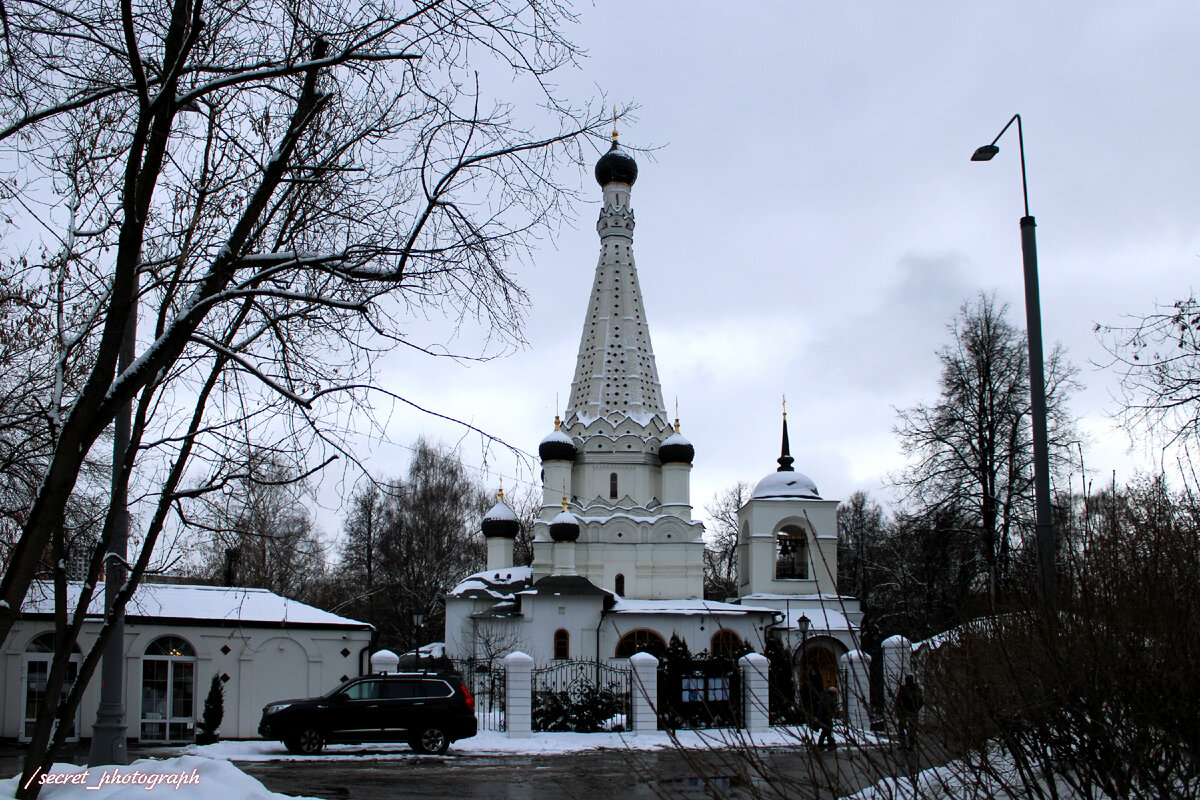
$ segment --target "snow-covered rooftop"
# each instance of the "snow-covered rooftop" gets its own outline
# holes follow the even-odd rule
[[[753,593],[741,596],[740,600],[759,601],[778,601],[807,602],[819,604],[838,604],[842,599],[836,595],[820,593],[798,594]]]
[[[508,520],[517,521],[517,517],[515,513],[503,500],[500,500],[484,515],[483,520]]]
[[[776,626],[778,629],[799,630],[801,616],[807,616],[809,620],[809,634],[828,632],[841,632],[857,630],[841,612],[827,607],[803,607],[795,606],[784,612],[784,619]]]
[[[698,599],[670,600],[647,600],[618,598],[610,613],[639,614],[701,615],[741,615],[758,613],[774,615],[780,613],[774,609]]]
[[[567,435],[562,431],[556,429],[546,436],[542,441],[543,444],[548,443],[557,443],[568,444],[574,446],[574,443],[571,437]]]
[[[769,474],[757,484],[752,495],[752,499],[789,499],[798,498],[821,499],[815,483],[811,478],[795,471],[777,471]]]
[[[199,585],[145,583],[138,587],[126,608],[127,618],[157,618],[173,620],[187,620],[220,625],[327,626],[369,628],[369,624],[347,618],[286,598],[264,589]],[[22,608],[22,613],[28,615],[52,614],[54,605],[52,586],[47,583],[35,583],[31,587]],[[104,613],[104,587],[98,587],[89,604],[88,616],[99,617]],[[75,608],[83,584],[71,583],[67,587],[68,608]]]
[[[479,597],[484,596],[500,600],[511,600],[517,592],[529,588],[532,576],[532,567],[524,566],[481,571],[468,576],[451,590],[450,595],[462,597],[471,596]]]

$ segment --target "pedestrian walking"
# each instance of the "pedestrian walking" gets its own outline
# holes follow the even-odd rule
[[[916,742],[916,725],[919,713],[923,705],[923,694],[913,675],[907,675],[896,693],[894,700],[894,708],[901,745],[908,751],[914,750]]]
[[[816,745],[819,749],[836,750],[836,745],[833,736],[833,722],[838,710],[838,691],[836,685],[831,685],[822,692],[818,703],[816,716],[821,732]]]

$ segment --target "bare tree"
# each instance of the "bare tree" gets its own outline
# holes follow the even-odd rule
[[[5,639],[102,436],[123,408],[132,407],[131,444],[115,457],[114,497],[129,493],[143,545],[116,602],[121,608],[133,591],[172,512],[227,483],[231,469],[224,455],[246,439],[299,454],[308,471],[346,452],[342,436],[354,414],[366,410],[376,355],[395,344],[446,354],[406,321],[445,311],[458,323],[480,318],[491,333],[516,340],[524,296],[504,266],[559,213],[564,196],[552,170],[562,158],[579,158],[578,143],[601,127],[598,115],[573,112],[551,94],[547,75],[578,56],[561,31],[571,14],[554,0],[527,2],[447,0],[410,7],[282,0],[175,0],[171,3],[5,0],[4,70],[0,70],[0,147],[5,148],[5,210],[50,232],[43,269],[62,283],[51,317],[52,357],[39,364],[54,379],[34,417],[44,446],[0,587],[0,640]],[[488,102],[477,89],[479,71],[505,74],[542,92],[542,118],[519,125],[506,105]],[[57,686],[95,584],[88,582],[71,617],[59,606],[61,658],[54,660],[45,708],[73,714],[82,688],[60,705]],[[30,747],[25,776],[51,765],[48,718]],[[82,666],[77,687],[86,686],[111,632],[106,626]],[[102,525],[101,545],[127,508],[112,503]],[[134,358],[120,366],[117,354],[135,322]],[[30,247],[5,239],[11,261]],[[54,576],[61,597],[66,577]],[[100,568],[98,547],[89,574]]]
[[[543,494],[539,487],[532,484],[521,484],[505,493],[505,501],[513,511],[520,524],[520,529],[514,541],[513,566],[531,566],[534,557],[533,536],[533,526],[541,509]]]
[[[1196,798],[1200,793],[1195,777],[1200,746],[1200,692],[1193,677],[1195,660],[1200,654],[1200,615],[1188,597],[1200,587],[1200,534],[1194,497],[1170,492],[1163,476],[1138,479],[1112,493],[1091,495],[1064,524],[1081,546],[1069,555],[1064,568],[1070,575],[1058,608],[1014,598],[1013,613],[982,618],[952,633],[930,659],[932,725],[955,749],[968,747],[980,755],[974,761],[977,777],[1007,797],[1146,798]],[[1142,689],[1149,675],[1153,686]]]
[[[1169,306],[1162,306],[1128,326],[1097,326],[1096,330],[1113,361],[1108,365],[1122,372],[1120,418],[1127,428],[1159,437],[1165,445],[1180,443],[1187,445],[1200,440],[1200,302],[1192,295]]]
[[[326,566],[323,541],[302,498],[303,481],[270,452],[253,449],[246,456],[246,466],[236,480],[226,484],[228,491],[206,495],[202,512],[189,518],[193,532],[197,534],[203,574],[226,585],[263,588],[292,599],[311,601],[317,584],[324,578]]]
[[[937,401],[898,412],[897,436],[911,463],[893,482],[906,493],[908,501],[918,515],[949,512],[963,519],[976,533],[990,592],[1008,572],[1012,543],[1026,532],[1032,508],[1033,457],[1030,425],[1028,355],[1025,335],[1006,321],[1007,306],[998,306],[993,296],[982,294],[972,303],[965,303],[949,327],[953,342],[937,352],[941,368],[941,395]],[[1075,386],[1075,369],[1067,362],[1060,348],[1054,347],[1045,362],[1049,446],[1052,473],[1059,474],[1070,464],[1070,448],[1078,442],[1065,403]]]
[[[753,488],[749,483],[739,481],[732,486],[717,494],[705,508],[709,518],[708,531],[710,535],[704,553],[705,596],[724,598],[737,594],[737,544],[739,531],[737,512],[750,498]]]
[[[838,506],[837,513],[838,539],[838,566],[837,585],[840,594],[862,599],[868,591],[867,575],[869,554],[881,543],[885,530],[883,510],[866,492],[860,490],[853,493]]]
[[[380,539],[387,522],[386,499],[383,489],[372,479],[365,477],[350,495],[340,548],[340,562],[328,577],[337,590],[329,593],[329,603],[316,603],[339,613],[374,624],[385,614],[379,573],[380,553]]]
[[[445,615],[441,599],[463,576],[482,569],[485,562],[485,547],[480,529],[481,519],[493,501],[453,452],[436,446],[422,439],[418,441],[406,477],[390,485],[386,503],[386,523],[380,535],[380,578],[386,584],[385,595],[392,620],[380,627],[381,641],[403,647],[421,632],[413,629],[412,612],[420,612],[426,616],[425,627],[436,629]]]

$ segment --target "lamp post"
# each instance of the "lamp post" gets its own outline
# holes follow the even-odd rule
[[[125,613],[113,614],[118,594],[126,580],[130,518],[127,486],[121,477],[130,444],[133,415],[133,399],[125,402],[114,417],[113,440],[113,456],[110,503],[116,511],[106,557],[103,564],[105,607],[106,613],[113,616],[112,633],[102,655],[100,700],[88,756],[88,766],[128,764],[126,712],[125,663]],[[132,306],[118,353],[117,375],[123,374],[136,358],[136,338],[138,279],[135,271],[132,293]]]
[[[413,626],[413,645],[417,668],[420,669],[421,665],[420,638],[420,630],[424,624],[425,615],[423,611],[415,610],[412,614]]]
[[[800,650],[800,666],[803,707],[804,714],[811,714],[813,705],[812,688],[805,662],[806,642],[811,620],[803,612],[797,622],[802,638]]]
[[[1050,505],[1047,420],[1038,273],[1034,217],[1029,212],[1022,124],[1020,114],[1015,114],[990,144],[978,148],[971,157],[971,161],[990,161],[1000,150],[995,144],[1013,123],[1017,122],[1025,216],[1020,219],[1030,372],[1031,411],[1034,454],[1035,518],[1037,541],[1039,585],[1044,602],[1052,602],[1055,594],[1055,538]]]

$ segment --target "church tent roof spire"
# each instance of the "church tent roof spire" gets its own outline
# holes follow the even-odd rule
[[[668,424],[632,248],[634,218],[629,199],[631,188],[637,177],[637,163],[618,145],[615,136],[613,146],[596,164],[596,179],[603,189],[603,205],[597,225],[601,248],[585,318],[569,402],[563,416],[566,425],[610,417],[614,412],[646,427],[657,416],[663,428]]]

